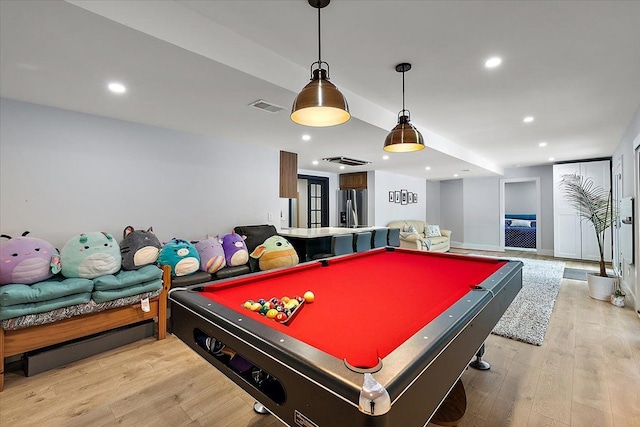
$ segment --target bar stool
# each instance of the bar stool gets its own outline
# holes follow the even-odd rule
[[[388,233],[388,240],[387,242],[388,246],[396,247],[400,247],[400,229],[398,228],[389,228]]]
[[[354,252],[354,241],[352,232],[347,234],[335,235],[331,237],[331,253],[319,253],[312,256],[312,260],[319,260],[331,257],[333,256],[350,254]]]
[[[371,245],[372,233],[369,231],[365,232],[358,232],[354,234],[354,241],[353,243],[355,252],[362,252],[371,249]]]
[[[354,252],[354,238],[352,233],[347,234],[337,235],[332,236],[331,243],[331,248],[332,256],[343,255],[350,254]]]
[[[388,229],[386,228],[382,228],[378,229],[374,229],[373,231],[373,235],[371,243],[371,247],[374,248],[384,247],[387,246],[387,241]]]

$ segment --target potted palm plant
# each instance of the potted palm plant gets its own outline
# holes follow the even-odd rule
[[[595,185],[591,178],[575,174],[563,175],[559,184],[571,206],[576,209],[582,221],[591,223],[596,234],[599,251],[599,272],[587,275],[589,293],[592,298],[604,300],[609,300],[612,294],[621,294],[618,282],[618,278],[607,274],[604,254],[606,230],[613,226],[614,216],[612,198],[612,193],[599,186]]]

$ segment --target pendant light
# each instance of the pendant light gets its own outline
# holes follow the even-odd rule
[[[405,100],[404,73],[411,69],[411,64],[407,63],[401,63],[396,66],[396,71],[402,73],[402,109],[398,115],[398,123],[385,139],[384,150],[390,152],[405,152],[418,151],[425,148],[423,137],[420,133],[410,122],[410,112],[405,109]]]
[[[329,80],[329,64],[321,60],[320,9],[326,7],[331,0],[307,0],[311,6],[318,9],[318,61],[311,65],[311,82],[307,84],[297,96],[293,104],[291,115],[291,120],[302,125],[317,127],[324,127],[342,124],[350,119],[348,104],[341,92]]]

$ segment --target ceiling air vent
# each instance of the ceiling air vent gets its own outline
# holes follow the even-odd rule
[[[275,113],[279,111],[286,109],[285,108],[274,104],[264,100],[260,99],[253,102],[248,105],[259,109],[273,113]]]
[[[367,161],[355,159],[344,157],[331,157],[329,158],[323,158],[323,160],[328,162],[337,163],[350,166],[360,166],[372,163],[369,161]]]

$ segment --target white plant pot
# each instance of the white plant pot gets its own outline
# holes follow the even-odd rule
[[[611,303],[616,306],[619,307],[623,308],[625,304],[625,297],[624,295],[616,296],[612,294],[611,297]]]
[[[615,276],[602,277],[597,274],[587,274],[587,281],[589,292],[590,297],[596,299],[600,300],[609,301],[614,291],[615,291],[618,280],[619,279]]]

